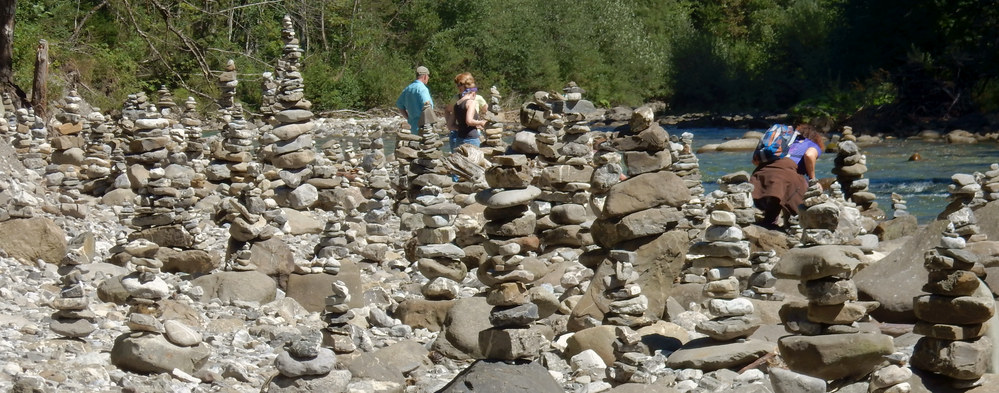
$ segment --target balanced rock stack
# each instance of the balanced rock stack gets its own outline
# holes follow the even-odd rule
[[[9,135],[16,126],[16,116],[13,109],[12,102],[10,106],[4,104],[0,106],[0,133],[5,139],[9,138]],[[8,94],[5,92],[0,94],[0,96],[4,102],[11,102]]]
[[[324,344],[332,348],[335,353],[350,353],[357,350],[354,331],[355,325],[348,323],[356,316],[349,305],[351,298],[348,287],[343,281],[338,280],[332,283],[332,294],[326,297],[323,319],[327,325],[323,332]]]
[[[124,169],[124,161],[112,162],[114,131],[104,115],[95,108],[85,117],[89,127],[86,136],[83,171],[86,179],[83,190],[93,195],[101,195],[111,186],[110,181],[112,173],[122,173]]]
[[[753,252],[750,257],[750,261],[753,273],[748,277],[748,287],[743,293],[744,296],[762,300],[781,301],[784,299],[784,294],[776,292],[777,279],[772,271],[778,259],[775,250]]]
[[[948,185],[949,198],[950,202],[941,214],[939,218],[944,219],[946,214],[967,206],[975,208],[984,204],[985,202],[981,184],[979,184],[975,176],[970,174],[962,174],[958,173],[951,176],[951,184]]]
[[[202,121],[197,112],[197,103],[194,97],[189,96],[184,104],[184,111],[180,119],[180,125],[182,125],[184,130],[184,152],[187,156],[188,163],[197,160],[202,160],[205,156],[207,150],[202,125]]]
[[[741,287],[737,271],[751,267],[749,242],[744,239],[743,233],[730,206],[725,201],[715,204],[709,216],[709,225],[704,233],[704,241],[693,243],[689,253],[703,256],[692,261],[694,267],[706,269],[707,282],[702,293],[708,298],[707,309],[714,319],[700,322],[695,327],[697,332],[704,334],[717,341],[728,341],[747,337],[759,328],[761,321],[754,313],[754,306],[748,299],[741,297]]]
[[[342,206],[336,206],[333,211],[333,216],[326,222],[324,230],[319,241],[314,250],[314,256],[309,271],[303,273],[316,273],[339,274],[342,265],[340,260],[346,258],[352,253],[348,246],[351,239],[348,238],[347,231],[348,226],[346,213]]]
[[[639,275],[632,265],[639,258],[635,252],[620,250],[612,250],[609,255],[613,270],[610,274],[603,277],[603,295],[608,302],[607,311],[604,315],[603,325],[624,326],[635,329],[651,324],[654,320],[644,315],[648,310],[648,297],[642,294],[642,288],[638,283]]]
[[[399,227],[398,218],[393,211],[395,193],[388,170],[386,168],[386,159],[384,151],[384,144],[380,130],[376,130],[370,135],[361,139],[361,146],[365,152],[361,161],[360,166],[367,174],[364,179],[366,183],[361,192],[369,198],[367,202],[362,204],[367,237],[368,244],[385,244],[390,243],[392,234],[396,232]]]
[[[425,128],[420,131],[423,138],[423,149],[419,154],[419,158],[412,163],[413,168],[418,174],[412,181],[412,185],[419,188],[410,190],[414,211],[422,216],[423,227],[416,229],[414,235],[417,246],[411,260],[415,259],[419,271],[430,281],[422,287],[422,292],[425,297],[432,300],[454,299],[458,296],[459,284],[467,273],[467,269],[461,259],[465,257],[464,250],[453,243],[456,237],[454,221],[462,208],[450,201],[444,187],[451,186],[451,177],[440,173],[441,167],[437,161],[441,151],[430,147],[441,145],[434,132]],[[387,215],[389,211],[384,211],[380,214]]]
[[[229,232],[230,236],[225,261],[227,270],[242,271],[256,270],[257,266],[251,261],[251,248],[254,243],[270,239],[279,233],[278,229],[270,223],[280,217],[280,210],[271,199],[270,204],[261,197],[263,191],[251,181],[238,191],[238,197],[228,197],[223,200],[222,205],[226,215],[221,220],[230,223]]]
[[[685,131],[680,138],[681,148],[678,153],[677,160],[672,164],[671,168],[684,182],[691,194],[691,200],[682,207],[687,222],[686,229],[691,240],[699,238],[707,224],[707,212],[702,201],[705,190],[702,183],[702,178],[699,168],[699,161],[694,152],[693,143],[694,134]]]
[[[170,373],[177,369],[186,373],[192,373],[202,367],[207,361],[212,351],[204,344],[201,333],[177,320],[168,320],[162,323],[160,318],[163,314],[161,301],[172,294],[172,288],[160,276],[160,269],[164,264],[155,258],[160,247],[154,243],[140,239],[118,246],[121,256],[125,256],[125,262],[132,264],[138,270],[125,276],[121,280],[122,287],[128,294],[127,302],[130,306],[126,324],[132,332],[122,334],[116,339],[110,357],[113,364],[125,370],[148,373]],[[152,350],[158,355],[149,356]]]
[[[97,315],[89,309],[88,299],[85,294],[82,279],[82,274],[79,269],[74,268],[61,278],[62,288],[58,297],[52,301],[51,306],[57,310],[52,316],[50,327],[55,333],[67,338],[81,338],[87,336],[97,329],[94,324]]]
[[[857,138],[853,133],[852,127],[848,126],[844,126],[843,129],[842,133],[841,142],[849,141],[850,142],[856,142]]]
[[[805,201],[806,210],[801,213],[801,222],[806,234],[803,238],[804,247],[791,249],[782,257],[773,270],[774,275],[779,278],[800,280],[799,291],[807,298],[807,303],[794,302],[784,304],[779,313],[787,331],[801,335],[783,337],[777,342],[780,353],[791,370],[826,380],[836,380],[861,377],[870,373],[883,362],[883,356],[891,354],[894,349],[891,337],[882,334],[862,331],[859,322],[880,305],[876,301],[858,301],[857,287],[852,278],[856,273],[867,265],[860,247],[837,244],[838,236],[831,236],[836,224],[842,218],[838,206],[819,190],[817,183],[813,180]]]
[[[315,159],[315,151],[313,147],[313,131],[315,127],[311,110],[312,104],[304,97],[304,83],[299,69],[302,52],[290,16],[286,15],[283,20],[282,39],[284,43],[284,54],[278,68],[279,86],[276,105],[274,103],[274,129],[262,135],[260,142],[261,147],[260,154],[264,161],[279,169],[279,174],[285,188],[277,191],[282,194],[287,194],[287,198],[280,198],[286,205],[296,209],[304,209],[312,206],[318,199],[318,190],[310,184],[306,183],[311,172],[309,166]]]
[[[146,110],[147,105],[149,105],[148,98],[145,92],[138,92],[127,96],[125,101],[123,104],[122,116],[123,124],[122,124],[124,128],[130,128],[129,124],[133,121],[140,118]]]
[[[612,345],[615,358],[614,363],[606,369],[606,373],[609,378],[619,383],[650,384],[655,383],[657,379],[653,368],[661,368],[663,361],[662,355],[649,356],[650,348],[643,340],[643,335],[628,326],[616,326],[615,331],[615,340]]]
[[[984,173],[980,181],[983,194],[983,198],[987,201],[999,200],[999,163],[994,163],[990,165],[989,170]]]
[[[705,202],[709,205],[714,205],[724,201],[731,207],[731,211],[736,215],[736,221],[739,226],[744,227],[752,224],[756,222],[756,215],[758,211],[753,202],[752,193],[754,186],[749,182],[750,174],[744,171],[741,171],[733,173],[727,174],[718,179],[719,189],[714,191],[707,196]]]
[[[82,133],[87,128],[87,123],[81,112],[90,108],[83,108],[83,99],[78,96],[75,90],[70,90],[60,106],[61,111],[57,112],[49,125],[55,132],[57,136],[51,139],[50,143],[53,149],[52,164],[47,166],[45,175],[46,183],[51,190],[70,190],[81,191],[83,187],[80,167],[83,163],[85,155],[83,149],[85,142]]]
[[[238,76],[234,60],[229,59],[226,64],[223,72],[219,74],[218,85],[220,90],[219,105],[219,111],[223,122],[228,122],[231,120],[227,117],[233,113],[236,106],[235,96],[238,85]],[[236,110],[236,112],[241,113],[241,110]]]
[[[553,135],[563,134],[561,141],[557,141],[556,148],[550,159],[556,160],[541,171],[539,185],[544,190],[534,203],[540,207],[534,211],[538,216],[537,229],[540,233],[544,250],[560,246],[577,247],[586,247],[594,243],[586,224],[592,220],[588,206],[591,186],[589,182],[594,173],[594,168],[590,163],[592,159],[592,141],[588,135],[589,127],[579,124],[569,124]],[[550,134],[542,132],[538,134],[539,148],[544,145],[540,142]],[[562,120],[555,120],[548,126],[542,127],[543,130],[554,128]]]
[[[158,95],[158,99],[156,105],[158,112],[164,117],[174,120],[178,119],[180,114],[176,109],[177,105],[170,91],[166,85],[161,85],[160,89],[157,91]]]
[[[500,104],[502,97],[496,85],[490,88],[488,112],[485,116],[490,121],[484,131],[485,138],[480,147],[488,157],[501,154],[506,150],[506,144],[503,140],[503,132],[504,128],[502,112],[502,108]]]
[[[862,154],[855,142],[845,138],[838,145],[839,150],[834,162],[834,167],[831,172],[837,176],[837,181],[845,191],[845,197],[859,206],[863,212],[877,207],[876,196],[868,190],[870,180],[862,178],[868,169],[866,165],[866,155]]]
[[[21,108],[17,110],[17,117],[18,125],[14,140],[14,146],[18,153],[25,168],[34,170],[41,175],[48,162],[49,156],[51,153],[51,147],[47,142],[48,131],[42,118],[36,115],[32,108]]]
[[[273,107],[277,102],[277,97],[279,85],[274,77],[274,73],[270,72],[264,72],[261,76],[261,88],[262,92],[260,109],[262,114],[263,114],[265,123],[272,123],[275,112]]]
[[[611,142],[602,142],[597,145],[597,150],[593,158],[593,162],[596,167],[590,180],[591,188],[591,199],[589,205],[590,208],[595,214],[600,215],[606,200],[607,194],[612,186],[621,182],[625,172],[621,164],[622,160],[621,156]]]
[[[248,122],[244,119],[241,105],[237,104],[232,108],[230,118],[219,134],[220,140],[216,140],[212,150],[215,160],[208,167],[206,173],[208,181],[219,183],[243,184],[253,180],[259,170],[258,165],[254,162],[254,142],[256,138],[256,132],[250,128]]]
[[[536,215],[527,207],[542,191],[538,188],[530,185],[532,178],[527,167],[528,159],[525,155],[505,155],[494,157],[495,165],[486,171],[486,181],[492,187],[476,194],[476,200],[485,206],[484,215],[487,221],[484,231],[489,239],[483,244],[489,258],[478,267],[477,276],[481,282],[489,287],[486,302],[493,307],[490,318],[493,328],[481,331],[479,335],[479,344],[487,358],[505,360],[525,359],[534,360],[548,346],[548,338],[532,323],[541,317],[538,306],[530,301],[528,295],[528,284],[536,280],[536,274],[525,265],[541,263],[529,254],[537,250],[539,241],[535,235]]]
[[[910,215],[907,209],[907,203],[903,196],[897,193],[893,192],[891,195],[891,199],[893,212],[893,218],[898,218],[908,216]]]
[[[995,303],[991,291],[979,278],[985,274],[978,256],[965,248],[968,240],[976,238],[977,230],[974,213],[966,207],[950,214],[948,226],[937,247],[926,252],[924,266],[929,272],[928,282],[922,288],[928,295],[917,296],[914,300],[914,311],[918,320],[912,332],[925,335],[917,341],[911,359],[913,367],[950,378],[955,388],[963,389],[982,384],[980,378],[990,369],[993,343],[986,335],[988,322],[995,312]]]
[[[337,362],[335,354],[333,350],[321,346],[323,335],[318,331],[303,331],[301,335],[296,336],[284,346],[285,351],[281,352],[275,359],[275,367],[280,374],[272,379],[269,384],[268,391],[281,392],[283,387],[295,386],[295,391],[330,391],[341,390],[345,388],[350,379],[350,372],[346,370],[333,370]]]

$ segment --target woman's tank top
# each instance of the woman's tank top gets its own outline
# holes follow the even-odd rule
[[[478,129],[475,127],[469,126],[466,122],[466,118],[468,110],[464,104],[471,103],[471,105],[475,105],[475,100],[466,100],[463,102],[460,101],[454,105],[454,110],[453,110],[457,127],[458,136],[463,139],[472,138],[479,138]]]

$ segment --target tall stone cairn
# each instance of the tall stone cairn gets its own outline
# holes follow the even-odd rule
[[[83,188],[85,192],[94,195],[102,195],[111,187],[112,173],[123,173],[124,161],[112,161],[113,152],[115,148],[112,143],[116,136],[114,126],[95,108],[86,117],[88,128],[86,133],[84,166],[83,170],[86,180]]]
[[[180,118],[180,125],[183,126],[184,134],[184,152],[187,156],[188,161],[201,160],[206,157],[207,145],[204,136],[203,122],[197,111],[197,101],[190,95],[184,103],[184,110]]]
[[[3,136],[4,140],[9,140],[10,135],[16,127],[16,117],[14,111],[13,106],[8,94],[5,92],[0,94],[0,99],[5,104],[0,104],[0,136]],[[10,103],[9,107],[6,103]]]
[[[841,214],[840,206],[821,191],[817,182],[812,180],[801,213],[801,224],[805,232],[802,241],[803,247],[791,249],[782,257],[773,270],[775,277],[800,280],[798,290],[807,298],[807,303],[794,302],[785,304],[779,313],[788,332],[799,334],[780,338],[778,348],[785,362],[791,370],[826,380],[838,380],[865,376],[881,366],[884,357],[895,351],[891,337],[878,333],[863,332],[858,324],[880,305],[873,301],[858,301],[857,287],[851,277],[867,265],[860,247],[845,245],[834,233],[839,220],[859,218],[859,214]]]
[[[158,98],[156,105],[158,111],[163,117],[175,120],[179,119],[180,112],[177,109],[177,105],[172,94],[166,85],[162,85],[158,91],[157,89]]]
[[[455,244],[456,232],[453,222],[462,208],[450,201],[450,196],[445,189],[453,184],[450,176],[443,174],[444,166],[440,163],[442,142],[431,127],[421,128],[421,149],[416,160],[411,163],[412,180],[409,194],[414,212],[421,215],[423,222],[423,227],[416,229],[414,235],[417,246],[412,256],[420,273],[430,281],[422,287],[422,292],[425,297],[432,300],[454,299],[458,296],[459,284],[468,272],[461,260],[465,255],[464,250]]]
[[[714,191],[707,196],[705,202],[709,205],[713,205],[723,200],[727,202],[731,207],[731,211],[736,215],[737,224],[742,228],[755,223],[758,210],[753,203],[752,194],[754,187],[749,181],[750,175],[747,171],[739,171],[733,173],[727,174],[718,179],[719,189]]]
[[[389,172],[386,168],[386,158],[384,150],[384,142],[379,129],[361,139],[361,147],[365,150],[359,166],[367,173],[364,179],[366,184],[362,190],[363,194],[368,196],[368,201],[362,204],[367,237],[368,244],[389,244],[392,240],[391,236],[399,229],[398,217],[394,215],[393,207],[395,196],[395,192]]]
[[[264,72],[261,76],[261,88],[262,92],[261,101],[261,112],[264,116],[265,122],[269,124],[273,121],[274,111],[277,100],[279,85],[274,77],[274,73],[270,72]]]
[[[314,257],[308,273],[316,273],[339,274],[342,265],[341,260],[347,258],[352,253],[348,245],[350,241],[347,234],[348,225],[346,213],[342,206],[336,206],[333,211],[333,216],[326,222],[324,230],[318,243],[314,249]]]
[[[351,298],[348,287],[343,281],[337,280],[331,285],[333,293],[325,298],[325,303],[323,319],[327,325],[323,332],[324,336],[324,343],[330,347],[337,353],[350,353],[358,350],[355,342],[354,325],[348,323],[356,316],[349,305]]]
[[[844,138],[838,145],[839,149],[832,171],[836,175],[837,181],[843,188],[847,199],[857,204],[863,212],[877,207],[876,195],[868,191],[870,179],[862,178],[868,169],[866,165],[866,156],[859,149],[855,142]]]
[[[592,141],[589,135],[589,127],[575,122],[565,122],[561,119],[554,119],[538,133],[539,149],[550,164],[541,171],[539,185],[543,192],[535,201],[535,211],[538,215],[538,230],[544,250],[562,246],[571,247],[585,247],[594,244],[592,236],[583,224],[593,219],[588,206],[591,186],[589,182],[595,170],[592,164]],[[549,146],[547,137],[557,135],[556,143]],[[554,151],[548,152],[551,147]]]
[[[68,191],[72,190],[78,197],[83,188],[80,168],[83,164],[85,139],[83,133],[88,127],[83,111],[90,109],[74,90],[70,90],[60,103],[56,105],[57,111],[48,125],[57,136],[51,139],[50,143],[53,149],[52,163],[45,168],[45,177],[47,186],[54,191],[64,190]]]
[[[607,195],[611,187],[621,182],[625,172],[623,166],[621,165],[622,157],[610,141],[605,141],[598,144],[593,158],[593,162],[596,167],[590,179],[591,189],[591,199],[589,203],[589,207],[595,215],[599,216],[601,214]]]
[[[139,93],[129,94],[123,104],[122,117],[122,121],[128,123],[140,118],[145,111],[148,104],[148,98],[145,92],[137,92]],[[123,128],[131,128],[131,126],[127,124],[123,124]]]
[[[681,145],[679,150],[677,160],[672,163],[671,169],[682,178],[691,195],[691,200],[681,208],[687,220],[686,225],[682,226],[687,230],[690,240],[699,238],[707,225],[707,212],[703,200],[705,190],[702,183],[702,178],[699,166],[699,161],[694,151],[693,142],[694,135],[689,132],[683,132],[678,140]]]
[[[533,178],[528,169],[528,158],[523,155],[503,155],[494,157],[495,165],[486,171],[486,181],[492,187],[476,194],[476,201],[485,206],[484,215],[487,222],[483,229],[488,239],[483,245],[488,257],[477,269],[477,276],[482,283],[489,287],[486,300],[493,308],[490,315],[490,322],[493,328],[479,332],[479,344],[486,358],[503,360],[536,359],[549,344],[547,339],[538,329],[531,327],[535,321],[546,316],[541,314],[539,308],[528,296],[528,285],[536,279],[536,273],[528,266],[542,263],[533,256],[533,252],[538,250],[539,241],[535,235],[536,217],[529,207],[532,200],[541,194],[541,189],[531,185]]]
[[[490,88],[488,113],[483,115],[490,121],[484,131],[485,140],[482,142],[481,147],[485,154],[489,157],[502,154],[506,149],[506,143],[502,140],[504,127],[502,113],[501,101],[502,97],[499,90],[495,85]]]
[[[88,336],[96,329],[95,323],[97,317],[95,313],[89,309],[89,303],[84,290],[82,275],[79,269],[74,268],[61,277],[62,288],[58,297],[51,302],[51,306],[57,310],[52,316],[50,327],[55,333],[68,338],[80,338]]]
[[[982,175],[980,182],[982,188],[983,198],[987,201],[999,200],[999,163],[994,163],[990,165],[989,170]]]
[[[316,202],[317,198],[303,198],[305,194],[311,195],[319,193],[315,187],[306,182],[311,174],[309,167],[315,159],[316,154],[313,145],[313,133],[315,126],[311,110],[312,104],[304,97],[304,83],[299,69],[302,53],[290,16],[286,15],[283,20],[282,38],[284,42],[283,57],[278,66],[278,77],[279,85],[277,101],[273,106],[275,124],[274,129],[263,134],[260,139],[261,150],[260,154],[264,161],[276,167],[287,189],[279,191],[289,193],[290,197],[285,199],[291,208],[306,209]],[[306,188],[299,191],[300,186]]]
[[[967,241],[983,237],[979,233],[974,214],[968,206],[948,215],[949,222],[938,246],[926,252],[924,266],[929,272],[928,281],[922,289],[930,294],[918,296],[914,299],[914,311],[918,321],[913,329],[914,333],[923,335],[915,345],[911,360],[913,367],[950,378],[954,388],[964,389],[980,385],[982,376],[990,370],[993,344],[986,335],[988,322],[995,313],[995,303],[991,292],[981,279],[984,275],[984,270],[978,256],[966,249]]]
[[[44,168],[48,163],[48,153],[50,153],[50,146],[46,141],[48,132],[43,119],[35,114],[32,108],[21,108],[16,111],[17,117],[17,126],[15,135],[13,139],[14,148],[20,158],[25,168],[34,170],[40,174],[44,172]]]
[[[753,303],[741,296],[741,284],[738,278],[740,270],[747,270],[751,267],[749,242],[744,239],[743,231],[736,221],[736,216],[728,202],[723,201],[714,205],[708,219],[709,225],[704,233],[704,240],[693,244],[689,253],[703,256],[692,261],[694,267],[706,269],[706,282],[703,293],[708,299],[706,307],[713,319],[698,323],[695,328],[697,332],[704,334],[717,341],[728,341],[747,337],[757,330],[761,324],[760,318],[754,314]]]
[[[237,88],[239,83],[238,76],[234,60],[229,59],[224,67],[224,71],[220,74],[217,82],[220,91],[219,102],[219,113],[224,123],[229,121],[228,116],[232,114],[237,104],[235,98]]]
[[[986,202],[981,185],[975,175],[969,174],[959,174],[951,175],[951,184],[948,185],[949,201],[948,206],[944,208],[944,213],[948,213],[959,209],[965,206],[976,208],[982,205]]]

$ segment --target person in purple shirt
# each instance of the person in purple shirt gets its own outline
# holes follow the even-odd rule
[[[815,170],[815,165],[818,158],[824,150],[825,146],[823,136],[812,126],[808,124],[799,124],[796,128],[799,134],[790,146],[789,157],[797,166],[797,172],[806,177],[806,181],[816,179]]]

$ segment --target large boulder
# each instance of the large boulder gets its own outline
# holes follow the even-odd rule
[[[169,342],[164,335],[138,332],[131,332],[122,335],[117,338],[111,350],[110,357],[112,363],[121,369],[140,373],[169,373],[176,369],[192,374],[204,366],[212,352],[210,348],[203,343],[195,346],[181,347]]]
[[[691,340],[685,346],[671,354],[667,359],[666,366],[674,369],[687,368],[696,368],[707,372],[725,368],[739,368],[755,361],[775,349],[775,343],[760,341],[749,341],[725,344],[719,344],[709,339]]]
[[[406,379],[404,375],[425,364],[429,364],[429,351],[420,344],[414,341],[402,341],[371,352],[366,352],[354,357],[343,360],[344,365],[351,373],[353,378],[362,379],[367,379],[404,385]]]
[[[601,218],[614,218],[662,205],[667,205],[675,207],[680,207],[690,200],[690,193],[682,179],[671,171],[659,171],[661,172],[646,173],[632,177],[611,187],[606,198]]]
[[[233,301],[256,302],[260,304],[265,304],[273,301],[276,295],[277,285],[275,281],[268,276],[256,271],[247,271],[243,272],[227,271],[204,275],[193,280],[192,284],[204,288],[204,299],[219,299],[228,304]]]
[[[827,380],[834,380],[848,378],[860,378],[874,371],[883,361],[883,357],[894,352],[894,344],[890,335],[865,333],[854,333],[813,336],[787,336],[780,339],[778,345],[781,355],[791,370]]]
[[[860,269],[866,265],[863,252],[859,248],[852,246],[830,245],[817,246],[791,249],[783,255],[773,269],[773,273],[779,278],[806,280],[813,280],[828,277],[850,278]]]
[[[270,238],[268,240],[254,243],[251,247],[250,263],[257,266],[257,271],[266,275],[278,277],[281,281],[295,270],[294,254],[289,246],[281,238]]]
[[[12,258],[18,259],[33,265],[38,259],[53,264],[60,264],[67,252],[67,242],[65,233],[53,220],[43,217],[35,217],[26,219],[16,219],[0,222],[0,249],[4,250]]]
[[[492,308],[486,301],[484,297],[472,297],[456,300],[448,312],[441,331],[433,345],[433,349],[451,358],[462,359],[483,358],[482,350],[479,346],[479,333],[492,327],[489,318]]]

